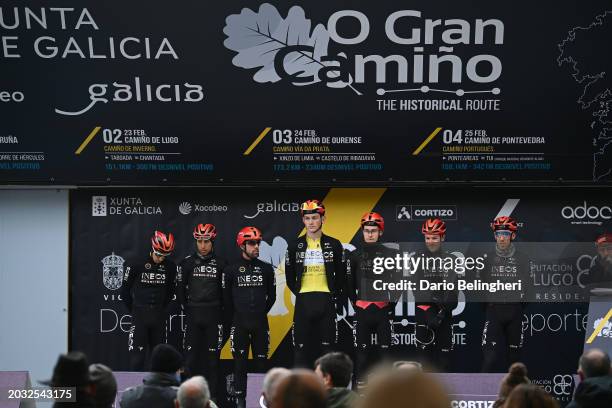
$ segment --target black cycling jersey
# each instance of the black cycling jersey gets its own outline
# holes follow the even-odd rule
[[[514,283],[521,280],[522,286],[521,290],[515,291],[503,291],[487,294],[486,315],[482,338],[483,354],[482,372],[502,372],[513,363],[520,360],[520,351],[523,346],[523,337],[522,328],[523,310],[528,300],[530,289],[530,272],[527,258],[512,244],[507,250],[501,250],[496,246],[494,252],[487,254],[483,275],[485,282],[493,282],[498,280],[504,283]]]
[[[226,310],[236,313],[256,313],[267,314],[274,304],[276,299],[275,274],[271,265],[257,259],[249,261],[242,259],[242,260],[229,266],[224,269],[223,286],[223,297]]]
[[[425,248],[421,253],[417,253],[416,257],[420,258],[420,264],[415,272],[414,277],[417,287],[415,294],[415,301],[420,304],[431,305],[435,305],[449,312],[453,310],[457,305],[458,299],[458,290],[420,290],[420,281],[425,280],[431,283],[441,283],[445,281],[448,283],[456,282],[458,276],[452,266],[456,264],[456,256],[443,250],[432,252]]]
[[[495,293],[487,293],[487,300],[494,303],[523,303],[528,301],[528,295],[530,291],[530,271],[528,261],[524,254],[517,250],[513,243],[507,250],[503,251],[496,246],[495,251],[488,253],[485,262],[485,267],[481,275],[484,282],[492,282],[499,281],[503,283],[515,283],[521,280],[521,290],[513,291],[499,291]]]
[[[398,250],[388,247],[381,243],[365,243],[362,248],[352,251],[347,257],[347,294],[350,300],[354,303],[359,300],[368,301],[387,301],[395,303],[401,295],[401,292],[396,292],[376,290],[374,283],[377,279],[386,283],[397,282],[402,279],[401,270],[383,268],[385,270],[381,273],[374,273],[374,263],[376,258],[394,258],[398,254]]]
[[[132,306],[145,306],[165,308],[172,299],[174,288],[177,269],[176,265],[171,261],[167,259],[157,265],[149,254],[144,260],[131,263],[125,269],[124,279],[121,291],[121,297],[128,310],[132,310]]]
[[[346,270],[346,266],[344,256],[344,250],[342,244],[335,238],[322,234],[320,240],[321,250],[323,254],[324,264],[328,288],[333,297],[339,298],[345,288]],[[289,245],[286,252],[285,261],[286,284],[294,295],[300,294],[302,279],[305,272],[304,259],[305,261],[307,247],[306,236],[304,235]]]
[[[186,257],[179,265],[177,279],[177,296],[180,302],[185,306],[207,306],[222,305],[222,292],[223,270],[226,265],[224,261],[217,257],[212,253],[206,256],[202,256],[197,252]]]

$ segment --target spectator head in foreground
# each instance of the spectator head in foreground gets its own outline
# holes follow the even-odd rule
[[[207,381],[201,376],[195,376],[181,384],[177,393],[177,398],[175,401],[175,408],[208,408],[211,406],[210,399],[210,393]]]
[[[511,365],[508,372],[501,382],[498,397],[493,406],[495,408],[503,406],[505,402],[509,395],[515,387],[521,384],[530,384],[530,380],[527,376],[527,367],[522,363],[518,362]]]
[[[51,379],[39,382],[42,384],[54,387],[87,387],[90,383],[89,366],[86,355],[84,353],[77,351],[73,351],[68,353],[60,355],[56,364],[53,370],[53,374]]]
[[[91,391],[96,407],[101,408],[111,408],[115,400],[117,392],[117,383],[112,371],[110,368],[102,364],[91,364],[89,367],[89,373],[91,380]]]
[[[315,361],[315,373],[322,379],[324,384],[327,389],[336,387],[345,388],[350,384],[353,371],[353,362],[347,354],[340,352],[332,352],[324,355]]]
[[[52,378],[45,381],[40,381],[40,383],[52,387],[75,387],[75,400],[78,405],[84,407],[93,407],[94,404],[91,386],[91,378],[89,372],[89,365],[85,354],[78,351],[74,351],[60,355],[54,368]],[[76,402],[62,402],[56,401],[53,406],[55,407],[74,406]]]
[[[424,373],[412,370],[390,370],[392,371],[380,372],[371,378],[363,398],[357,404],[358,408],[380,407],[391,408],[450,408],[450,400],[446,391],[438,381],[433,377]]]
[[[293,369],[289,375],[283,377],[277,384],[273,399],[270,408],[326,408],[326,392],[323,382],[313,371],[304,369]]]
[[[151,354],[151,372],[172,373],[179,373],[183,366],[183,359],[181,354],[171,345],[162,343],[155,346]]]
[[[579,360],[578,374],[583,381],[588,378],[606,376],[611,374],[611,363],[610,358],[607,353],[599,349],[590,349],[583,353]]]
[[[401,361],[395,361],[391,367],[395,370],[405,370],[411,372],[423,372],[423,368],[421,363],[414,361],[405,361],[399,360]]]
[[[509,395],[503,407],[506,408],[558,408],[559,406],[556,400],[543,389],[539,386],[531,384],[521,384],[516,386]]]
[[[276,390],[278,384],[281,379],[291,374],[291,372],[289,369],[282,367],[276,367],[269,370],[266,374],[263,381],[262,392],[263,399],[266,407],[270,407],[272,403]]]

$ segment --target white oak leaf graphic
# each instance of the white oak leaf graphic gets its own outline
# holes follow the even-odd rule
[[[254,75],[254,80],[259,83],[278,82],[281,78],[275,68],[275,62],[278,52],[292,46],[309,46],[308,50],[291,51],[286,54],[282,61],[283,68],[286,73],[298,78],[308,78],[310,81],[293,81],[293,85],[309,85],[320,81],[317,74],[322,67],[335,65],[328,61],[322,61],[323,57],[327,56],[329,41],[329,35],[324,25],[319,24],[311,31],[311,21],[305,17],[304,10],[298,6],[293,6],[289,10],[286,18],[282,18],[277,9],[268,3],[263,3],[257,12],[247,8],[243,8],[240,14],[234,14],[227,17],[223,32],[227,37],[224,43],[225,47],[238,53],[231,61],[235,66],[247,69],[259,68]],[[337,81],[332,87],[352,87],[350,83]]]

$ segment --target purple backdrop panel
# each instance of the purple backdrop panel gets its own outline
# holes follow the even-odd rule
[[[505,374],[443,374],[434,374],[446,387],[452,400],[454,401],[453,406],[460,408],[485,408],[490,405],[485,401],[494,401],[497,396],[500,383]],[[260,400],[264,374],[255,373],[248,375],[247,388],[247,408],[261,408]]]
[[[28,371],[2,371],[0,374],[0,391],[5,392],[9,389],[27,389],[31,388],[31,384]],[[0,408],[18,408],[35,407],[34,401],[24,401],[20,404],[19,400],[8,401],[7,395],[2,395],[0,398]]]
[[[127,388],[140,385],[143,383],[143,378],[149,373],[143,372],[119,372],[121,371],[113,373],[117,382],[117,396],[115,402],[115,406],[119,408],[119,403],[122,394]]]

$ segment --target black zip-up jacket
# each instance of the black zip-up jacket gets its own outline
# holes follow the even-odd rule
[[[322,234],[320,241],[324,259],[324,263],[328,287],[332,295],[337,298],[341,295],[345,288],[346,274],[346,263],[344,257],[344,250],[340,241],[332,237]],[[307,247],[306,234],[289,245],[285,257],[285,267],[286,283],[293,294],[297,296],[301,288],[302,278],[305,272],[304,260]]]
[[[223,270],[226,266],[224,261],[216,256],[212,253],[206,256],[201,256],[198,252],[188,255],[179,265],[177,276],[177,296],[180,302],[185,306],[195,307],[208,306],[222,306],[223,302],[223,291],[222,287],[223,279]]]
[[[160,264],[156,264],[149,254],[145,259],[139,262],[130,263],[125,269],[124,277],[121,292],[122,299],[127,308],[131,311],[133,306],[143,306],[160,307],[164,308],[168,305],[172,298],[174,289],[177,269],[176,265],[170,260],[166,259]]]
[[[364,243],[362,247],[351,252],[347,256],[347,295],[353,303],[360,300],[365,301],[384,301],[396,303],[401,293],[394,291],[378,291],[374,289],[374,281],[379,280],[387,283],[398,282],[402,279],[401,270],[394,269],[390,270],[385,268],[382,273],[374,273],[374,259],[379,258],[395,258],[399,251],[388,247],[381,243]]]
[[[120,403],[121,408],[169,408],[174,407],[174,401],[176,397],[179,385],[178,381],[173,373],[164,373],[154,372],[148,374],[143,380],[143,385],[128,388],[123,392]]]
[[[530,300],[532,290],[530,266],[527,257],[517,249],[515,244],[512,244],[507,251],[500,251],[496,246],[494,252],[488,253],[485,262],[485,267],[481,275],[484,282],[494,282],[498,280],[504,283],[514,283],[521,279],[521,291],[501,291],[494,293],[486,293],[486,298],[491,303],[515,303],[520,304],[524,307]]]
[[[275,274],[271,265],[257,259],[249,261],[243,259],[225,268],[223,274],[223,290],[224,308],[227,314],[231,316],[235,313],[258,313],[267,314],[275,302],[276,298],[276,291]]]
[[[414,276],[417,288],[415,295],[415,301],[420,304],[429,305],[435,305],[447,311],[453,310],[458,305],[458,292],[456,288],[457,275],[454,269],[450,267],[452,263],[456,263],[456,256],[441,249],[436,252],[432,252],[425,248],[421,253],[417,253],[417,256],[421,257],[421,263]],[[425,280],[431,283],[443,283],[443,281],[455,283],[455,290],[420,290],[420,280]]]

